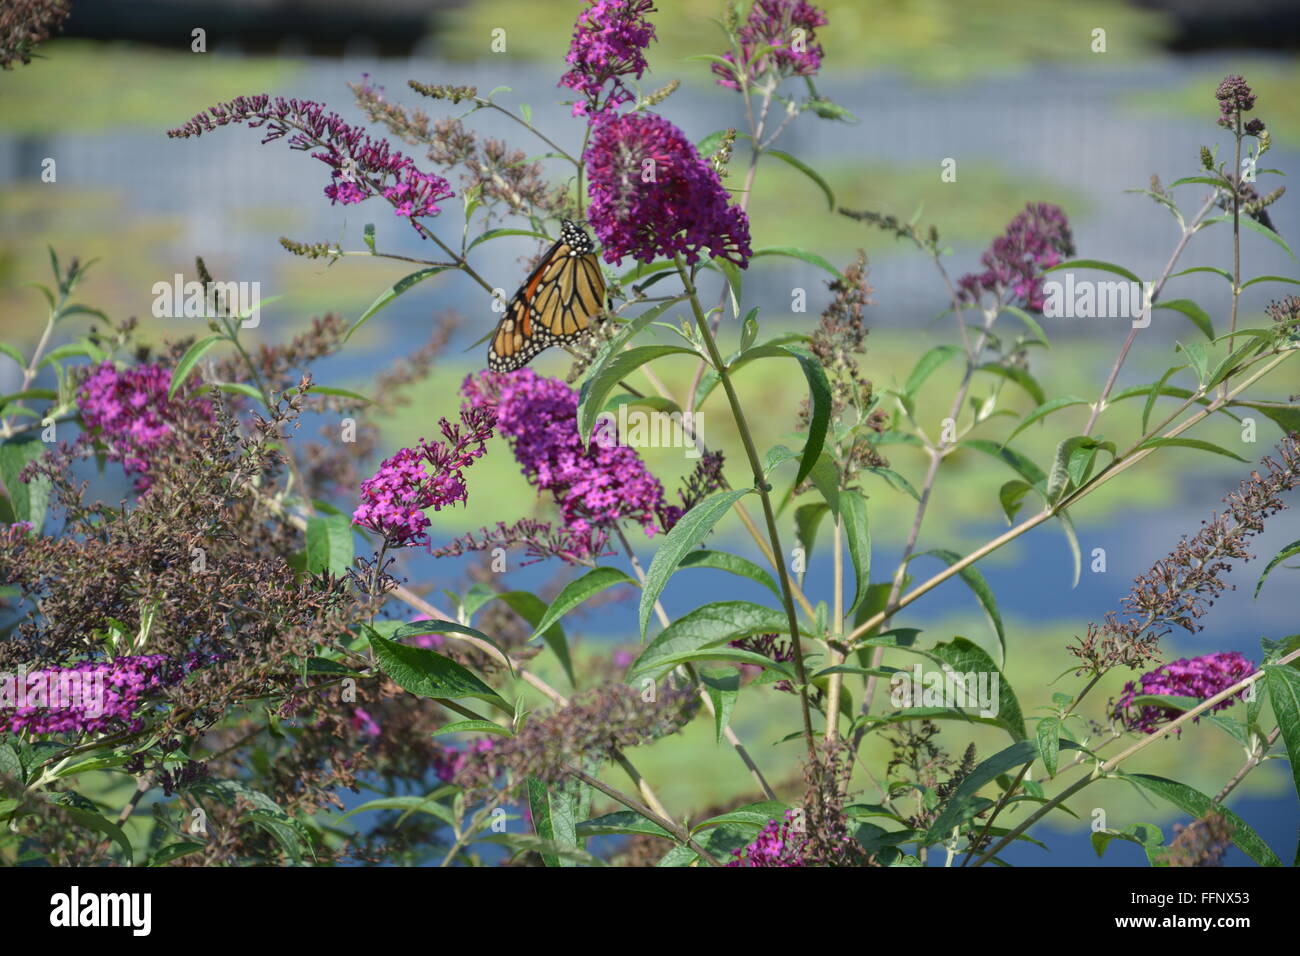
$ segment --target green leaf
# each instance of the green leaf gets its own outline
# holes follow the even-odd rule
[[[577,579],[566,584],[547,609],[541,620],[537,622],[530,640],[537,637],[571,610],[588,600],[598,593],[618,584],[636,584],[635,580],[618,568],[603,566],[593,569]]]
[[[1020,319],[1034,337],[1044,346],[1051,349],[1050,341],[1041,325],[1027,312],[1017,307],[1009,305],[1003,305],[1003,310],[1008,312]]]
[[[418,696],[430,698],[458,699],[467,697],[481,699],[514,716],[513,708],[491,688],[470,671],[453,661],[431,650],[406,645],[385,639],[372,631],[369,638],[378,662],[386,674],[402,688]]]
[[[948,839],[950,832],[961,820],[966,809],[981,788],[1003,774],[1029,763],[1039,755],[1036,743],[1026,740],[1022,740],[980,763],[961,783],[946,803],[942,811],[925,836],[923,843],[930,844]]]
[[[1015,741],[1027,737],[1022,711],[1012,687],[990,656],[983,648],[963,637],[956,637],[950,642],[937,644],[927,651],[919,651],[927,656],[942,661],[959,674],[982,673],[998,676],[998,691],[997,712],[990,718],[1009,733]]]
[[[857,490],[847,489],[840,494],[841,513],[846,540],[855,571],[855,586],[853,599],[844,611],[850,616],[865,597],[870,586],[871,542],[866,499]]]
[[[372,317],[398,297],[417,284],[449,268],[445,266],[436,266],[422,269],[407,275],[382,292],[353,323],[344,337],[344,342],[348,341],[354,333]]]
[[[1231,284],[1234,280],[1232,274],[1226,270],[1218,267],[1208,266],[1200,266],[1186,269],[1172,275],[1170,278],[1180,277],[1189,274],[1200,272],[1207,272],[1221,276]]]
[[[1209,339],[1214,340],[1213,322],[1210,316],[1198,305],[1194,301],[1187,299],[1177,299],[1156,303],[1153,308],[1160,309],[1170,309],[1180,312],[1193,322],[1202,333]]]
[[[9,357],[17,364],[20,369],[26,369],[27,365],[27,361],[18,349],[6,342],[0,342],[0,353]]]
[[[721,743],[740,689],[740,671],[733,669],[728,670],[706,671],[700,673],[700,679],[714,706],[716,743]]]
[[[479,235],[465,248],[465,253],[483,242],[488,242],[501,238],[505,235],[526,235],[534,239],[543,239],[547,242],[551,242],[551,237],[545,233],[537,233],[530,229],[490,229]]]
[[[205,844],[191,841],[184,841],[167,845],[158,849],[150,859],[147,865],[151,867],[158,867],[191,853],[205,849]]]
[[[1116,264],[1094,259],[1078,259],[1065,262],[1049,268],[1043,271],[1047,273],[1069,269],[1089,269],[1109,272],[1123,277],[1134,283],[1141,285],[1141,280],[1134,273]]]
[[[810,352],[800,346],[789,344],[766,344],[752,348],[743,355],[745,363],[763,357],[793,357],[798,361],[809,385],[812,412],[807,439],[801,455],[799,472],[795,480],[795,485],[801,484],[809,475],[822,451],[829,422],[832,398],[830,385],[820,361]]]
[[[1062,396],[1042,403],[1024,417],[1002,444],[1009,444],[1019,434],[1033,423],[1060,409],[1080,405],[1089,405],[1090,401],[1074,396]]]
[[[237,394],[246,397],[259,403],[263,403],[263,397],[261,392],[253,386],[244,383],[232,382],[216,383],[218,390],[231,394]]]
[[[557,785],[549,786],[535,777],[530,777],[527,782],[529,802],[532,813],[532,821],[538,837],[549,845],[538,850],[545,865],[549,867],[574,867],[578,863],[573,857],[555,852],[555,848],[560,847],[575,850],[580,849],[576,832],[576,816],[577,800],[573,790],[566,786]]]
[[[395,797],[381,798],[367,802],[349,810],[337,819],[339,823],[355,815],[363,812],[385,810],[404,810],[403,819],[413,813],[424,813],[432,816],[449,825],[455,825],[455,818],[448,808],[435,800],[433,796],[408,795]]]
[[[675,842],[675,838],[660,826],[633,811],[624,810],[603,815],[577,824],[576,832],[579,836],[584,837],[625,834],[641,834],[657,836]]]
[[[204,355],[225,337],[213,335],[197,341],[189,347],[175,367],[168,392],[168,398],[174,398],[177,393]]]
[[[399,642],[408,637],[429,634],[459,634],[475,638],[495,648],[505,659],[513,674],[513,665],[509,663],[509,656],[499,643],[488,635],[472,627],[455,622],[433,619],[426,619],[402,623],[396,621],[378,622],[372,630],[377,630],[380,624],[394,625],[391,630],[378,632],[390,640]]]
[[[1148,440],[1139,445],[1138,449],[1162,447],[1184,447],[1207,451],[1248,463],[1247,459],[1212,443],[1197,439],[1175,438],[1165,438],[1155,437]]]
[[[786,812],[789,808],[787,804],[777,801],[763,801],[744,806],[704,820],[692,828],[692,836],[706,829],[728,825],[737,825],[757,829],[761,829],[773,820],[779,821],[783,819]]]
[[[351,521],[346,515],[329,515],[308,518],[306,533],[306,550],[307,570],[314,575],[326,569],[336,575],[344,575],[352,562],[354,554]]]
[[[540,855],[551,854],[576,864],[593,867],[604,867],[608,864],[584,850],[573,847],[564,846],[554,841],[547,840],[532,834],[503,833],[486,835],[479,838],[481,842],[500,844],[514,849],[535,852]]]
[[[807,164],[788,153],[780,150],[768,148],[764,150],[764,155],[776,157],[801,172],[815,183],[821,190],[828,202],[828,209],[833,212],[835,208],[835,199],[832,189],[823,177]]]
[[[829,506],[823,502],[813,502],[798,507],[795,512],[796,538],[799,545],[805,550],[806,554],[811,555],[815,542],[818,527],[823,516],[830,512]]]
[[[954,345],[940,345],[929,350],[920,358],[904,385],[904,394],[910,399],[914,399],[921,386],[932,373],[954,356],[961,353],[961,348]]]
[[[584,381],[581,387],[578,415],[579,432],[584,444],[589,442],[597,420],[603,409],[611,391],[630,373],[646,363],[665,356],[677,354],[697,355],[692,349],[670,345],[650,345],[637,347],[611,356],[609,361]]]
[[[766,570],[746,558],[727,552],[708,550],[699,550],[689,553],[681,562],[678,569],[697,568],[716,569],[752,580],[766,588],[780,599],[781,593],[774,579]]]
[[[972,564],[957,573],[975,595],[983,608],[996,636],[999,649],[998,660],[1005,661],[1005,635],[995,596],[981,573]],[[961,556],[954,552],[946,550],[934,549],[914,556],[910,560],[927,555],[937,557],[947,565],[951,566],[961,560]]]
[[[789,632],[789,622],[784,612],[745,601],[727,601],[708,604],[696,609],[672,622],[649,644],[628,671],[625,680],[630,684],[640,677],[667,668],[669,661],[677,659],[681,655],[760,633]]]
[[[716,493],[697,504],[684,514],[664,538],[655,553],[643,584],[639,612],[639,630],[643,640],[655,604],[664,590],[669,578],[689,552],[695,549],[723,515],[743,496],[750,493],[751,489],[735,489]]]
[[[1279,282],[1297,285],[1300,285],[1300,280],[1293,278],[1271,275],[1263,275],[1243,282],[1242,287],[1243,290],[1253,284],[1265,282]]]
[[[1300,672],[1289,666],[1266,664],[1263,668],[1273,710],[1278,722],[1286,748],[1296,790],[1300,795]]]
[[[999,490],[999,500],[1009,525],[1011,524],[1022,506],[1024,497],[1029,491],[1033,490],[1033,486],[1023,480],[1015,479],[1005,483]]]
[[[1036,729],[1036,737],[1039,753],[1048,772],[1052,776],[1056,775],[1058,768],[1059,746],[1061,734],[1062,723],[1059,717],[1050,717],[1039,720]]]
[[[1040,384],[1024,369],[992,362],[979,367],[978,371],[987,372],[1009,380],[1020,386],[1040,407],[1046,400],[1046,396]]]
[[[127,866],[134,866],[132,846],[122,827],[98,813],[80,804],[89,803],[73,793],[64,792],[56,795],[51,794],[46,797],[53,803],[59,804],[63,812],[69,816],[78,826],[98,832],[111,839],[120,848]]]
[[[1282,866],[1281,861],[1256,832],[1243,820],[1232,811],[1220,804],[1215,804],[1210,797],[1180,782],[1153,775],[1115,771],[1114,775],[1118,778],[1132,782],[1170,802],[1191,816],[1199,819],[1212,809],[1223,815],[1233,826],[1232,842],[1258,864],[1265,866]]]
[[[823,257],[817,254],[797,247],[781,246],[777,247],[769,247],[755,250],[752,258],[775,255],[797,259],[805,262],[824,270],[837,279],[844,279],[839,269]]]
[[[487,720],[468,719],[447,724],[433,731],[431,736],[435,737],[458,733],[482,732],[501,736],[510,737],[514,736],[510,729],[494,722]]]
[[[1265,568],[1258,581],[1254,593],[1256,599],[1261,589],[1270,572],[1283,561],[1300,553],[1300,539],[1285,546],[1273,557]]]
[[[1247,215],[1241,214],[1239,218],[1240,225],[1253,231],[1269,239],[1281,247],[1294,261],[1296,257],[1287,244],[1278,233]],[[1201,228],[1220,222],[1232,222],[1233,217],[1230,213],[1204,220],[1201,224]]]
[[[9,522],[26,521],[31,523],[36,533],[41,532],[46,514],[51,481],[45,477],[38,477],[29,482],[20,481],[19,475],[29,463],[41,457],[46,449],[45,444],[33,437],[23,439],[11,440],[0,446],[0,482],[9,501],[0,498],[0,518],[10,518]],[[12,515],[3,514],[6,503]]]

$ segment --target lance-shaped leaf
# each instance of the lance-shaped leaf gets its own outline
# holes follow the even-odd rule
[[[499,694],[465,667],[431,650],[406,645],[384,639],[372,630],[369,639],[381,668],[391,679],[405,690],[422,697],[450,699],[471,698],[481,699],[513,716],[514,710]]]
[[[663,630],[645,649],[627,673],[626,679],[629,684],[639,677],[666,668],[685,654],[720,645],[730,641],[757,634],[786,632],[789,628],[788,619],[783,611],[743,601],[729,601],[707,604],[679,618]]]
[[[975,595],[984,610],[997,639],[999,662],[1005,661],[1005,634],[996,599],[985,578],[972,564],[957,573]],[[961,560],[961,556],[954,552],[940,549],[935,549],[913,556],[913,559],[927,555],[937,557],[946,564],[951,566]]]
[[[619,584],[636,584],[635,580],[620,569],[608,566],[601,566],[593,569],[577,579],[566,584],[547,609],[544,615],[537,623],[530,640],[539,636],[565,614],[602,591]]]
[[[685,513],[664,538],[653,558],[643,585],[639,611],[639,630],[643,639],[655,604],[662,593],[670,577],[688,553],[696,548],[717,522],[740,498],[749,493],[751,489],[734,489],[717,493],[700,502]]]

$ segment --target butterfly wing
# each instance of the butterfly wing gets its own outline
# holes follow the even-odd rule
[[[546,348],[573,338],[585,331],[604,306],[606,285],[590,241],[576,226],[566,223],[560,240],[553,245],[511,300],[495,332],[488,354],[488,367],[495,371],[513,371],[525,365]]]

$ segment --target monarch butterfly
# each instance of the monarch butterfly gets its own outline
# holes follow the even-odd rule
[[[565,219],[559,237],[512,298],[493,335],[488,354],[488,367],[494,371],[513,371],[523,367],[544,349],[574,338],[586,330],[605,304],[606,287],[591,238],[578,223]]]

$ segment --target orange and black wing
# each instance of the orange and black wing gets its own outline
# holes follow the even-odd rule
[[[590,238],[573,222],[565,220],[560,238],[549,250],[511,300],[494,334],[488,355],[488,367],[495,371],[512,371],[524,366],[547,347],[572,339],[586,330],[605,305],[605,284]]]

